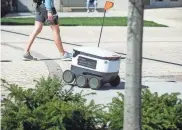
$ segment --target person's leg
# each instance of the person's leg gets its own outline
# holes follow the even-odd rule
[[[68,52],[64,50],[62,43],[61,37],[60,36],[60,32],[59,25],[56,20],[54,25],[51,25],[51,26],[53,33],[53,37],[56,45],[60,53],[61,57],[62,60],[66,60],[72,58],[72,53],[68,53]]]
[[[96,11],[97,7],[97,0],[95,0],[94,3],[94,10],[96,13],[97,9]]]
[[[35,21],[35,26],[33,31],[29,37],[29,39],[26,47],[25,50],[23,57],[23,60],[37,60],[37,58],[35,58],[30,54],[30,50],[32,45],[34,41],[36,36],[41,32],[43,24],[42,22]]]
[[[89,0],[87,0],[86,3],[87,12],[89,12],[89,7],[90,3]]]
[[[29,53],[32,45],[37,35],[41,32],[43,25],[43,23],[38,21],[35,21],[35,24],[34,29],[30,36],[29,35],[29,39],[25,50],[25,53]]]
[[[60,31],[58,23],[57,25],[51,25],[51,27],[53,34],[54,41],[57,47],[59,52],[60,52],[61,55],[64,55],[64,51],[65,52],[63,47],[62,42],[60,35]]]

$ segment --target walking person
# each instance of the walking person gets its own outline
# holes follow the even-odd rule
[[[62,41],[60,35],[60,31],[59,27],[58,16],[56,10],[54,6],[54,0],[38,0],[41,2],[37,5],[36,10],[36,15],[34,29],[32,33],[30,34],[26,49],[25,48],[25,52],[23,56],[23,59],[28,60],[37,60],[37,58],[33,57],[30,52],[31,47],[36,37],[42,30],[44,23],[48,23],[50,26],[52,30],[54,41],[57,47],[59,52],[60,52],[60,56],[62,60],[71,59],[72,55],[72,54],[64,50],[62,43]]]
[[[96,8],[97,10],[97,0],[86,0],[86,6],[88,14],[90,11],[90,7],[93,6],[93,11],[96,12],[97,12]]]

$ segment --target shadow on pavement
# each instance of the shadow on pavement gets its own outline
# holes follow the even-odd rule
[[[182,64],[178,63],[174,63],[174,62],[167,61],[156,59],[143,57],[143,59],[148,60],[159,62],[169,64],[178,66],[182,66]],[[15,32],[7,30],[1,29],[1,31],[12,33],[21,35],[25,36],[29,36],[29,35],[17,32]],[[83,46],[78,44],[72,43],[62,42],[65,44],[76,46]],[[39,39],[48,40],[49,41],[53,41],[53,40],[45,38],[40,37],[36,37]],[[127,55],[125,53],[115,52],[122,55]]]
[[[108,84],[103,85],[99,90],[96,91],[99,91],[112,90],[121,90],[125,89],[125,82],[123,82],[121,81],[119,85],[117,87],[113,87]],[[148,88],[148,86],[146,86],[142,85],[142,88]]]

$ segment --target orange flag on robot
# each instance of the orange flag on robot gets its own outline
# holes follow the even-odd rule
[[[104,9],[105,11],[113,7],[114,3],[109,1],[106,1]]]

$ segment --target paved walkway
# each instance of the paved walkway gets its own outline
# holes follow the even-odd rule
[[[5,79],[11,83],[16,83],[21,86],[28,88],[33,87],[34,83],[33,80],[43,77],[51,76],[55,75],[61,77],[63,71],[70,68],[71,62],[64,62],[59,60],[59,54],[53,42],[49,27],[44,27],[42,32],[36,40],[32,48],[32,53],[39,58],[45,59],[41,61],[22,61],[21,58],[25,44],[28,38],[28,34],[32,31],[32,26],[2,26],[1,31],[2,36],[1,47],[1,68],[1,78]],[[143,80],[142,84],[149,87],[152,91],[156,91],[160,93],[171,92],[182,92],[180,88],[182,85],[182,39],[181,35],[182,33],[182,29],[178,28],[144,28],[143,59]],[[61,34],[65,49],[71,51],[76,46],[95,46],[97,45],[100,29],[100,27],[61,27]],[[108,49],[119,53],[124,57],[126,53],[126,37],[127,27],[104,27],[100,47]],[[112,97],[117,95],[117,92],[124,92],[125,70],[125,59],[121,61],[120,72],[120,77],[123,82],[115,89],[111,88],[107,85],[98,91],[94,91],[98,94],[96,96],[88,97],[88,99],[96,99],[96,103],[107,103],[111,101]],[[2,94],[6,96],[7,92],[2,88]],[[82,89],[75,87],[75,92],[81,91]],[[86,92],[94,92],[90,89],[85,89]]]

